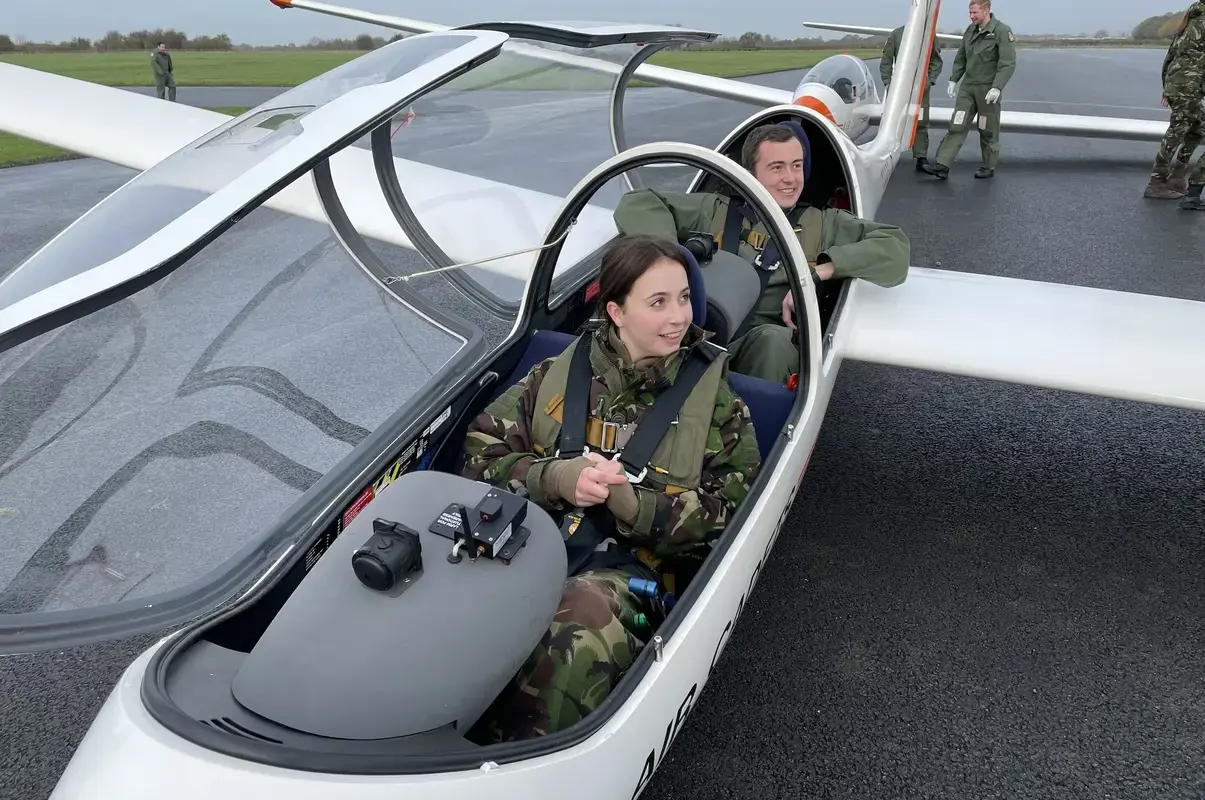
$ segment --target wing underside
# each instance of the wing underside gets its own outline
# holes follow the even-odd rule
[[[1205,358],[1199,344],[1205,340],[1205,303],[1173,298],[913,267],[905,284],[887,290],[859,280],[851,289],[848,315],[840,321],[835,345],[844,358],[1186,408],[1205,409]]]

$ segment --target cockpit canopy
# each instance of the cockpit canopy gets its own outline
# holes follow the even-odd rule
[[[818,84],[826,86],[834,90],[845,104],[852,105],[879,102],[876,84],[865,60],[844,53],[826,58],[807,72],[796,89],[796,94],[807,84]]]
[[[715,34],[676,27],[501,23],[405,37],[204,132],[115,191],[0,281],[0,618],[0,652],[10,642],[54,641],[155,629],[212,608],[297,542],[322,533],[346,480],[372,472],[381,437],[477,364],[515,326],[530,271],[566,197],[590,170],[613,155],[612,100],[629,58],[651,44],[714,39]],[[616,180],[581,210],[560,248],[557,275],[586,259],[617,235],[611,212],[621,190]],[[567,103],[581,137],[556,125]],[[403,128],[390,123],[411,106],[417,114]]]

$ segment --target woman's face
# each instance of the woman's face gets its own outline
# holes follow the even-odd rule
[[[618,330],[620,339],[626,346],[633,361],[649,357],[664,357],[678,350],[693,317],[687,274],[681,264],[671,259],[661,257],[635,281],[622,307],[613,301],[608,303],[607,311]]]

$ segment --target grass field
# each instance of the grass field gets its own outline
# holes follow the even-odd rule
[[[173,54],[178,86],[296,86],[352,59],[363,53],[342,51],[282,50],[278,51],[178,52]],[[533,91],[548,90],[610,91],[612,76],[585,70],[549,66],[547,62],[506,54],[483,68],[457,80],[453,86],[467,90],[489,86],[504,89]],[[720,77],[734,78],[764,73],[806,68],[837,52],[832,50],[808,50],[716,51],[672,51],[655,54],[649,63]],[[123,52],[115,53],[53,53],[7,54],[0,57],[1,61],[112,86],[153,86],[147,52]],[[0,167],[44,162],[74,157],[71,152],[0,132]],[[861,58],[878,56],[878,51],[856,50],[850,53]]]
[[[173,52],[177,85],[182,86],[294,86],[311,79],[362,54],[342,51],[281,50],[277,51]],[[720,77],[741,77],[755,74],[811,67],[838,50],[717,51],[671,51],[655,54],[649,63]],[[148,54],[139,52],[112,53],[35,53],[2,55],[0,60],[35,69],[113,86],[153,85]],[[505,53],[498,61],[508,60],[506,67],[532,68],[541,63],[529,59],[511,58]],[[856,50],[850,52],[859,57],[875,57],[879,51]]]

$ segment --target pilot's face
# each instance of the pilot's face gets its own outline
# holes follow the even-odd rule
[[[804,185],[803,168],[804,156],[802,143],[793,137],[786,142],[763,141],[759,147],[755,177],[776,199],[780,207],[787,208],[793,207],[800,197]]]
[[[622,307],[614,302],[608,303],[607,310],[619,331],[619,335],[634,361],[649,357],[664,357],[677,351],[693,317],[689,286],[686,272],[682,265],[671,259],[661,257],[635,281]]]
[[[971,23],[980,26],[984,24],[989,20],[990,13],[986,7],[972,2],[969,7],[969,15]]]

